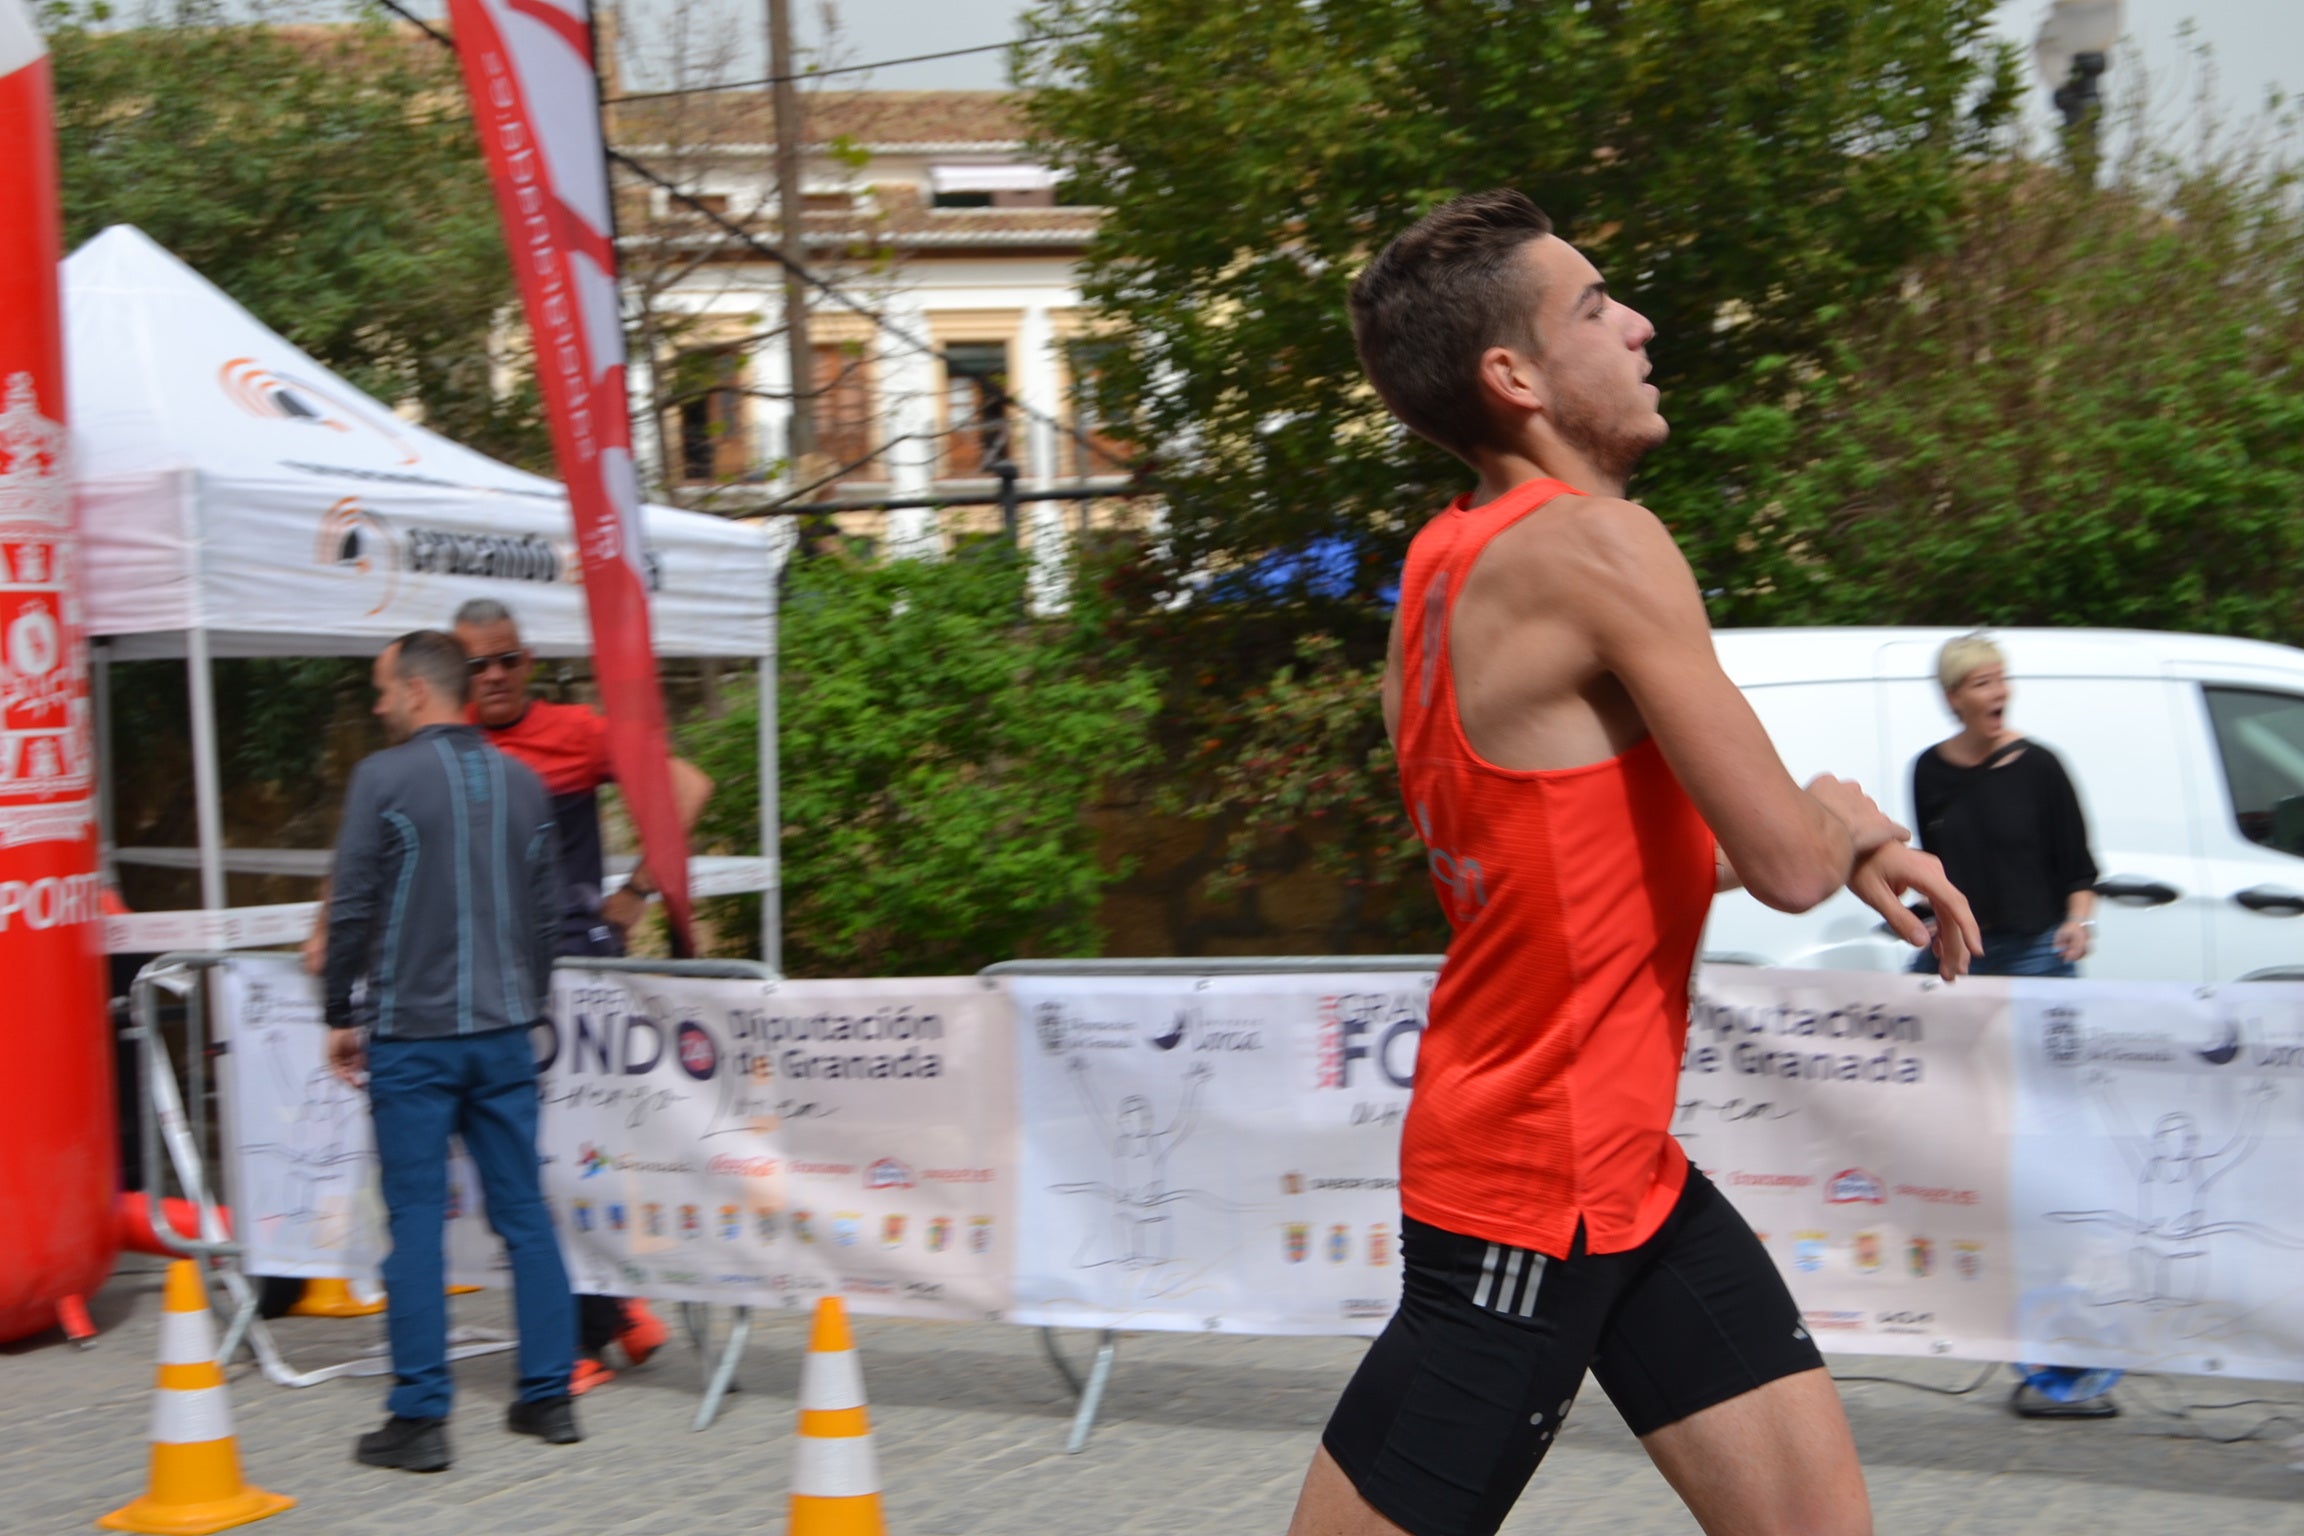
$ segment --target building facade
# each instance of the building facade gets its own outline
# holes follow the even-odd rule
[[[608,125],[618,147],[657,181],[627,193],[621,245],[635,308],[649,316],[634,389],[656,429],[652,470],[667,493],[692,505],[743,513],[780,500],[818,504],[992,495],[1002,459],[1014,464],[1024,503],[1021,537],[1047,563],[1071,531],[1128,517],[1118,504],[1033,500],[1032,490],[1108,483],[1125,471],[1127,454],[1099,422],[1091,395],[1098,357],[1107,348],[1080,297],[1079,266],[1100,210],[1065,203],[1057,173],[1031,155],[1013,97],[993,90],[804,92],[803,215],[808,266],[831,283],[807,304],[816,453],[802,461],[791,452],[792,381],[783,321],[784,272],[766,251],[780,231],[771,104],[762,90],[619,102]],[[917,554],[1000,529],[998,507],[839,511],[837,527],[863,550]]]

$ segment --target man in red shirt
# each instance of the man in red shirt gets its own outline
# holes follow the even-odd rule
[[[471,719],[487,731],[492,744],[538,772],[552,798],[561,837],[560,854],[566,882],[562,955],[617,956],[657,886],[643,863],[618,891],[606,892],[597,790],[613,780],[604,716],[590,706],[533,699],[530,694],[534,657],[521,640],[516,621],[503,603],[475,598],[458,608],[452,629],[465,650],[472,676]],[[709,799],[713,782],[685,759],[670,761],[672,791],[684,830],[693,828]]]
[[[1935,905],[1944,977],[1962,973],[1977,936],[1966,902],[1856,786],[1827,776],[1798,787],[1717,658],[1695,579],[1662,522],[1623,495],[1630,471],[1667,433],[1644,351],[1653,331],[1522,195],[1504,190],[1455,199],[1394,240],[1353,283],[1352,323],[1368,379],[1403,424],[1465,460],[1479,483],[1418,533],[1404,571],[1381,700],[1409,811],[1454,933],[1430,1006],[1401,1153],[1403,1301],[1337,1405],[1300,1497],[1291,1536],[1489,1536],[1510,1512],[1591,1370],[1706,1532],[1864,1536],[1871,1518],[1852,1439],[1830,1378],[1769,1255],[1669,1134],[1693,963],[1711,893],[1740,883],[1772,907],[1805,911],[1845,884],[1915,945],[1929,936],[1898,895],[1916,889]]]
[[[544,782],[559,831],[563,896],[560,955],[612,957],[625,954],[627,935],[657,888],[644,862],[615,892],[606,892],[597,791],[612,779],[605,718],[589,706],[534,699],[529,695],[534,661],[508,608],[491,599],[472,599],[457,609],[452,630],[465,652],[471,679],[470,716],[498,749],[534,770]],[[582,1295],[577,1298],[581,1352],[570,1387],[578,1396],[614,1377],[603,1357],[608,1343],[615,1342],[634,1365],[643,1362],[668,1336],[664,1325],[640,1299]],[[672,788],[682,827],[691,830],[711,796],[712,781],[686,759],[670,760]]]

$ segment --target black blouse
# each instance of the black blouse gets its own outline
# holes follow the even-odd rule
[[[2087,829],[2075,789],[2056,753],[2029,740],[1998,766],[1959,767],[1931,746],[1913,764],[1913,800],[1920,846],[1941,860],[1952,883],[1968,898],[1981,930],[2030,936],[2048,932],[2065,920],[2068,895],[2094,885],[2098,871],[2089,849]]]

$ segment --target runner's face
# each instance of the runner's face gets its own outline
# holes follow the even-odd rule
[[[522,644],[516,625],[507,620],[492,623],[458,625],[454,632],[469,661],[480,658],[484,665],[470,676],[471,700],[478,723],[499,728],[519,720],[528,698],[534,659]],[[516,653],[518,661],[506,668],[500,658]]]
[[[398,647],[390,646],[378,657],[372,668],[372,682],[377,692],[373,712],[384,725],[389,739],[396,743],[407,739],[413,732],[413,705],[407,681],[396,675],[394,668]]]
[[[1542,290],[1537,323],[1538,361],[1548,386],[1549,406],[1556,431],[1600,470],[1626,476],[1642,457],[1665,440],[1669,429],[1659,409],[1659,390],[1647,381],[1651,366],[1645,349],[1655,330],[1643,315],[1609,296],[1600,272],[1567,242],[1548,236],[1532,243],[1525,259]]]

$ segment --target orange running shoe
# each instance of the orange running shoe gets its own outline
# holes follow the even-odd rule
[[[600,1361],[586,1357],[580,1357],[572,1370],[569,1385],[570,1396],[580,1396],[613,1380],[616,1373]]]
[[[669,1339],[669,1328],[640,1298],[624,1298],[624,1305],[627,1322],[625,1329],[617,1335],[616,1340],[630,1365],[637,1366],[648,1360]]]

